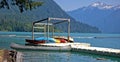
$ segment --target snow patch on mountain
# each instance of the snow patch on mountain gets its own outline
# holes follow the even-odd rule
[[[114,7],[115,6],[104,4],[106,3],[96,2],[90,5],[92,7],[96,7],[100,9],[110,9]]]

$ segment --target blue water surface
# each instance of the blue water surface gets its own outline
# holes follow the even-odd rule
[[[23,53],[23,62],[120,62],[120,58],[116,57],[112,57],[99,55],[90,54],[86,53],[76,52],[59,52],[55,51],[57,52],[53,51],[55,52],[51,51],[19,51]],[[98,47],[102,47],[111,48],[120,49],[120,34],[107,34],[91,33],[72,33],[69,35],[74,38],[75,42],[78,42],[89,43],[93,46]],[[11,43],[13,42],[21,44],[25,44],[25,39],[31,39],[32,37],[31,32],[0,32],[0,49],[11,49],[10,46]],[[67,33],[55,33],[55,35],[60,36],[67,36]],[[36,34],[35,37],[38,38],[36,37],[45,36],[42,34]],[[104,60],[97,60],[97,58],[104,58]]]

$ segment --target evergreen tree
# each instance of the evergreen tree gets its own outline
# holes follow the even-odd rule
[[[44,3],[42,2],[31,0],[0,0],[0,8],[5,8],[10,9],[11,4],[12,6],[16,6],[15,5],[19,8],[20,12],[23,12],[25,10],[29,10],[27,9],[31,10],[36,7],[40,6]]]

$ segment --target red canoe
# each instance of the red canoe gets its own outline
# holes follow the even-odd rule
[[[26,43],[27,42],[31,44],[40,44],[45,43],[45,40],[36,40],[26,39]]]

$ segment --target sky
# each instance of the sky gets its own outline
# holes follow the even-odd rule
[[[100,2],[105,3],[109,5],[114,5],[115,6],[120,5],[120,0],[54,0],[63,10],[68,11],[74,10],[82,7],[87,6],[95,2]]]

